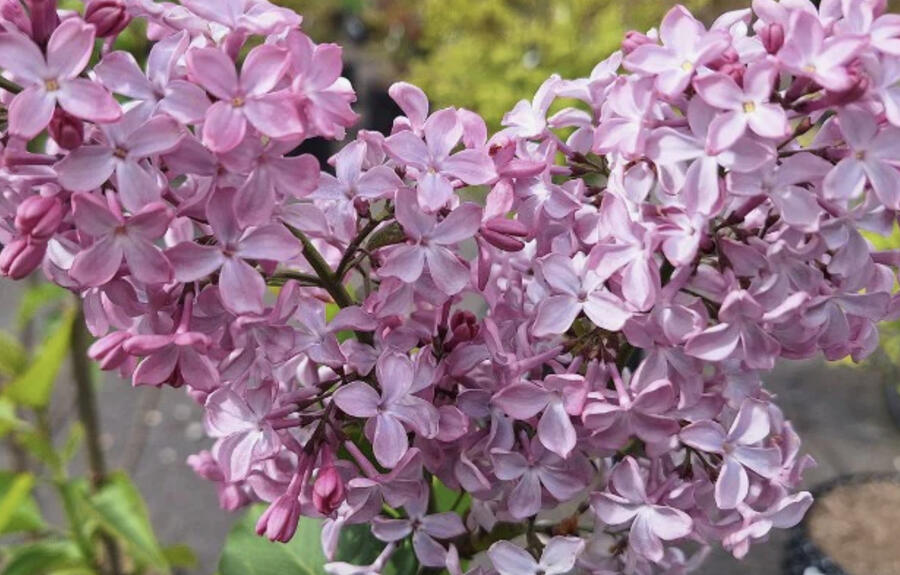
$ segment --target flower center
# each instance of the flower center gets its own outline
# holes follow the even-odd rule
[[[58,81],[55,79],[46,79],[45,82],[45,89],[50,92],[58,91],[60,87]]]
[[[690,61],[686,60],[682,63],[681,67],[684,71],[691,72],[694,68],[694,63]]]
[[[117,147],[114,151],[114,156],[120,159],[124,159],[126,158],[128,153],[127,150],[121,147]]]
[[[864,150],[860,150],[855,153],[855,158],[860,161],[865,161],[866,159],[866,151]]]
[[[239,97],[234,97],[231,102],[233,107],[238,108],[242,108],[245,104],[245,99],[242,97],[237,96]]]
[[[817,67],[813,64],[808,64],[803,68],[805,72],[812,74],[816,73],[817,71]]]
[[[756,104],[753,102],[745,102],[743,105],[743,111],[748,114],[755,112],[756,108]]]

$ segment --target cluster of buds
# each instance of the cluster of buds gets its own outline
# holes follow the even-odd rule
[[[322,519],[324,551],[333,558],[342,527],[366,523],[385,549],[371,566],[329,563],[330,573],[376,573],[409,541],[421,565],[461,574],[467,558],[488,551],[467,573],[687,573],[718,543],[740,558],[772,529],[796,525],[812,501],[798,486],[812,461],[761,379],[780,358],[863,358],[877,347],[877,322],[898,316],[896,251],[876,251],[863,233],[891,234],[900,208],[900,16],[886,14],[883,0],[754,1],[754,8],[727,13],[708,28],[680,6],[670,11],[657,31],[628,34],[621,49],[582,79],[551,78],[508,113],[496,135],[469,109],[432,109],[421,89],[399,82],[389,92],[403,112],[388,135],[361,130],[325,165],[293,151],[308,137],[341,139],[356,120],[338,46],[314,43],[300,31],[300,16],[262,0],[93,0],[81,16],[43,1],[2,3],[0,61],[6,121],[0,165],[0,272],[19,279],[39,267],[48,278],[81,296],[97,362],[141,385],[183,387],[203,408],[212,447],[188,460],[198,474],[217,484],[221,503],[230,510],[265,501],[257,531],[274,540],[289,541],[303,516]],[[145,70],[127,53],[113,51],[115,35],[133,18],[145,19],[152,46]],[[440,509],[433,490],[457,490],[461,505]]]

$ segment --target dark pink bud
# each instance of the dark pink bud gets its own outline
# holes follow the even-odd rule
[[[99,339],[89,347],[88,356],[98,363],[102,370],[111,370],[116,369],[129,359],[130,355],[124,349],[123,343],[131,336],[128,332],[120,331],[115,331]]]
[[[266,510],[259,519],[256,525],[256,534],[265,535],[270,541],[288,542],[296,532],[300,516],[300,503],[296,494],[290,490],[285,494],[275,500]]]
[[[484,224],[485,229],[501,234],[522,237],[528,236],[528,228],[522,222],[502,217],[497,217],[489,220]]]
[[[32,38],[39,44],[44,45],[59,24],[59,18],[57,12],[58,4],[57,0],[28,0],[28,5],[32,23]]]
[[[0,18],[15,25],[23,34],[31,36],[32,28],[31,22],[21,3],[17,0],[0,0]]]
[[[312,496],[314,505],[317,510],[324,515],[329,515],[338,508],[344,499],[345,491],[343,480],[334,465],[327,465],[320,470],[313,486],[313,491]]]
[[[49,132],[54,141],[62,148],[68,150],[73,150],[81,146],[84,141],[84,123],[79,119],[69,114],[60,108],[57,108],[49,126]]]
[[[764,47],[769,54],[774,54],[778,52],[784,44],[785,38],[785,32],[783,26],[777,23],[773,23],[765,26],[759,31],[759,35]]]
[[[95,26],[97,37],[104,37],[115,36],[124,30],[130,22],[130,16],[123,0],[91,0],[87,5],[84,16],[85,20]]]
[[[16,213],[15,224],[17,230],[24,235],[29,235],[38,240],[45,240],[50,238],[57,230],[63,218],[63,208],[59,200],[54,197],[30,196],[19,205]]]
[[[656,42],[645,34],[633,30],[626,32],[622,45],[623,52],[627,55],[629,54],[639,47],[646,44],[655,44]]]
[[[450,322],[452,334],[445,346],[446,350],[451,350],[462,343],[473,340],[479,334],[479,326],[477,317],[472,313],[468,311],[457,311],[453,316]]]
[[[28,238],[18,238],[5,246],[0,253],[0,274],[15,280],[23,279],[36,269],[42,262],[47,246],[45,242]]]
[[[525,246],[524,242],[507,235],[497,233],[487,229],[482,229],[481,235],[488,243],[501,250],[508,252],[517,252],[522,250]]]

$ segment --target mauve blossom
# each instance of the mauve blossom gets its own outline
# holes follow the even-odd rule
[[[733,509],[746,498],[749,488],[748,469],[765,477],[770,477],[779,471],[781,459],[778,448],[758,446],[760,442],[769,435],[770,427],[769,415],[765,404],[749,399],[743,403],[728,432],[718,423],[710,421],[700,421],[687,426],[680,433],[679,437],[686,445],[705,452],[721,455],[724,460],[715,488],[716,503],[723,509]]]
[[[163,236],[171,220],[171,213],[163,203],[151,203],[129,217],[123,216],[114,199],[104,200],[91,194],[78,194],[73,199],[73,212],[79,231],[93,238],[94,243],[75,257],[70,273],[74,279],[87,286],[97,286],[109,282],[119,270],[123,260],[127,263],[131,274],[140,281],[150,283],[166,283],[172,278],[172,268],[162,252],[153,242]]]
[[[123,206],[130,211],[137,211],[149,204],[160,200],[161,185],[155,169],[147,164],[145,160],[174,149],[182,139],[184,133],[176,121],[165,116],[156,116],[148,119],[140,108],[127,113],[118,123],[105,125],[101,129],[106,141],[96,145],[85,145],[73,151],[55,166],[61,184],[71,191],[90,191],[100,187],[114,174]]]
[[[296,108],[288,94],[275,89],[290,65],[287,51],[272,45],[265,45],[252,49],[244,61],[240,76],[236,72],[234,63],[223,51],[213,48],[195,49],[187,52],[186,61],[190,75],[218,100],[207,110],[203,128],[203,143],[214,152],[226,152],[238,146],[247,134],[248,124],[264,135],[274,139],[280,139],[302,135],[304,129]]]
[[[243,230],[238,223],[234,208],[234,190],[220,190],[209,201],[206,212],[214,236],[218,243],[214,245],[201,245],[191,242],[183,242],[167,250],[166,254],[173,266],[175,278],[184,282],[196,281],[220,269],[220,285],[223,302],[233,313],[262,313],[265,281],[246,260],[284,261],[297,255],[300,250],[299,243],[283,225],[271,224]]]
[[[28,140],[41,132],[49,124],[57,104],[73,116],[94,122],[105,123],[116,121],[122,114],[120,107],[108,92],[88,79],[79,77],[91,57],[95,38],[94,27],[74,18],[65,21],[56,28],[48,42],[46,58],[31,39],[16,31],[6,31],[0,35],[0,67],[14,75],[15,79],[23,84],[24,90],[13,98],[9,106],[9,127],[12,134]]]
[[[436,112],[427,119],[423,128],[423,140],[410,131],[401,131],[385,140],[385,149],[395,159],[415,169],[418,186],[417,199],[421,206],[431,212],[445,205],[453,191],[453,180],[458,179],[469,185],[486,184],[497,176],[492,161],[484,150],[466,149],[452,154],[463,135],[463,127],[455,109],[445,109]]]
[[[785,138],[790,132],[786,113],[782,107],[768,102],[778,75],[778,68],[767,61],[749,66],[743,77],[743,89],[733,79],[725,74],[715,73],[695,79],[694,86],[700,96],[709,104],[726,111],[714,120],[709,126],[708,141],[712,152],[718,153],[734,145],[746,132],[748,128],[761,137],[772,139]]]
[[[613,468],[609,483],[614,490],[597,494],[592,498],[591,505],[596,515],[611,526],[630,522],[628,544],[635,552],[652,561],[658,561],[664,556],[662,541],[670,541],[687,536],[692,530],[692,521],[689,515],[673,507],[660,504],[647,494],[645,480],[635,459],[628,456]]]
[[[449,247],[474,236],[481,224],[481,209],[475,204],[467,203],[455,209],[445,219],[438,223],[434,217],[421,211],[412,192],[406,188],[397,193],[398,200],[396,211],[397,220],[413,244],[393,248],[379,271],[380,275],[387,277],[396,277],[407,283],[415,282],[422,274],[426,267],[437,286],[448,295],[456,294],[466,285],[469,272],[466,266]]]
[[[276,432],[267,418],[272,408],[276,390],[271,381],[266,381],[256,388],[246,389],[240,394],[225,386],[210,394],[206,401],[206,410],[205,423],[211,437],[221,438],[218,447],[218,454],[226,472],[226,479],[237,480],[245,478],[255,462],[273,456],[279,448],[280,443]]]
[[[376,376],[382,387],[380,394],[367,383],[357,381],[343,387],[335,393],[334,401],[341,410],[350,415],[369,419],[374,422],[373,445],[375,456],[382,465],[389,468],[395,467],[407,451],[409,444],[404,424],[408,425],[417,433],[427,438],[435,436],[438,432],[438,413],[432,405],[415,394],[431,382],[425,381],[415,381],[415,372],[412,363],[405,357],[390,352],[380,357],[376,366]]]
[[[500,541],[490,547],[488,554],[492,564],[500,575],[564,575],[571,572],[584,549],[585,543],[582,539],[575,537],[565,537],[559,536],[551,539],[543,550],[540,561],[536,561],[533,556],[520,547],[508,541]]]
[[[624,63],[626,68],[650,75],[656,75],[656,90],[667,96],[674,96],[684,90],[697,70],[708,64],[720,55],[728,47],[730,38],[720,30],[709,31],[682,6],[676,6],[668,12],[659,29],[660,38],[663,45],[647,44],[638,47],[625,58]]]
[[[799,10],[792,12],[786,42],[778,53],[779,63],[786,69],[798,75],[808,77],[829,90],[839,91],[848,90],[852,86],[853,80],[846,66],[866,45],[866,38],[861,36],[846,36],[827,38],[822,23],[814,14]]]

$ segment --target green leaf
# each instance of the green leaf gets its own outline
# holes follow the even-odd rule
[[[173,567],[192,568],[198,566],[198,559],[192,548],[184,544],[178,544],[163,548],[163,553],[169,565]]]
[[[88,498],[88,505],[103,529],[122,540],[136,560],[165,573],[169,573],[169,563],[154,534],[144,502],[138,490],[124,473],[116,472],[111,475],[107,483],[95,494]]]
[[[63,316],[53,332],[46,339],[30,365],[14,380],[8,385],[5,391],[7,396],[22,405],[37,408],[45,407],[49,402],[55,380],[68,352],[70,343],[75,314],[73,310],[69,310]]]
[[[41,517],[40,511],[31,494],[35,481],[34,475],[27,473],[21,473],[5,472],[0,472],[0,534],[35,531],[45,528],[45,524]]]
[[[327,560],[322,552],[320,543],[321,523],[314,519],[302,518],[294,538],[286,544],[272,542],[255,534],[255,522],[264,510],[266,506],[254,506],[246,512],[240,521],[233,527],[226,540],[225,546],[217,568],[220,575],[313,575],[318,575],[324,572],[323,566]]]
[[[10,432],[14,430],[25,430],[29,428],[29,423],[19,418],[16,412],[16,406],[10,399],[0,396],[0,438],[4,437]]]
[[[0,331],[0,373],[11,378],[17,375],[28,365],[27,353],[19,341],[14,337],[4,331]]]
[[[309,518],[301,518],[296,534],[291,541],[285,544],[271,542],[255,533],[256,520],[266,508],[261,505],[250,508],[228,535],[218,567],[218,575],[319,575],[324,572],[324,565],[327,561],[321,549],[321,521]],[[335,560],[361,565],[371,564],[386,545],[371,536],[368,525],[354,525],[343,528]],[[383,575],[406,575],[416,572],[417,563],[410,545],[401,545],[383,571]]]
[[[57,573],[64,569],[79,568],[87,568],[77,546],[69,541],[43,541],[13,548],[2,571],[2,575],[29,575]]]
[[[60,449],[59,454],[60,459],[64,462],[69,462],[74,456],[76,454],[82,443],[85,435],[84,426],[79,422],[75,422],[70,427],[69,433],[64,446]]]
[[[69,292],[55,284],[49,283],[39,283],[27,289],[20,302],[17,318],[17,325],[20,330],[30,321],[34,318],[39,311],[50,304],[55,303],[65,298]]]

